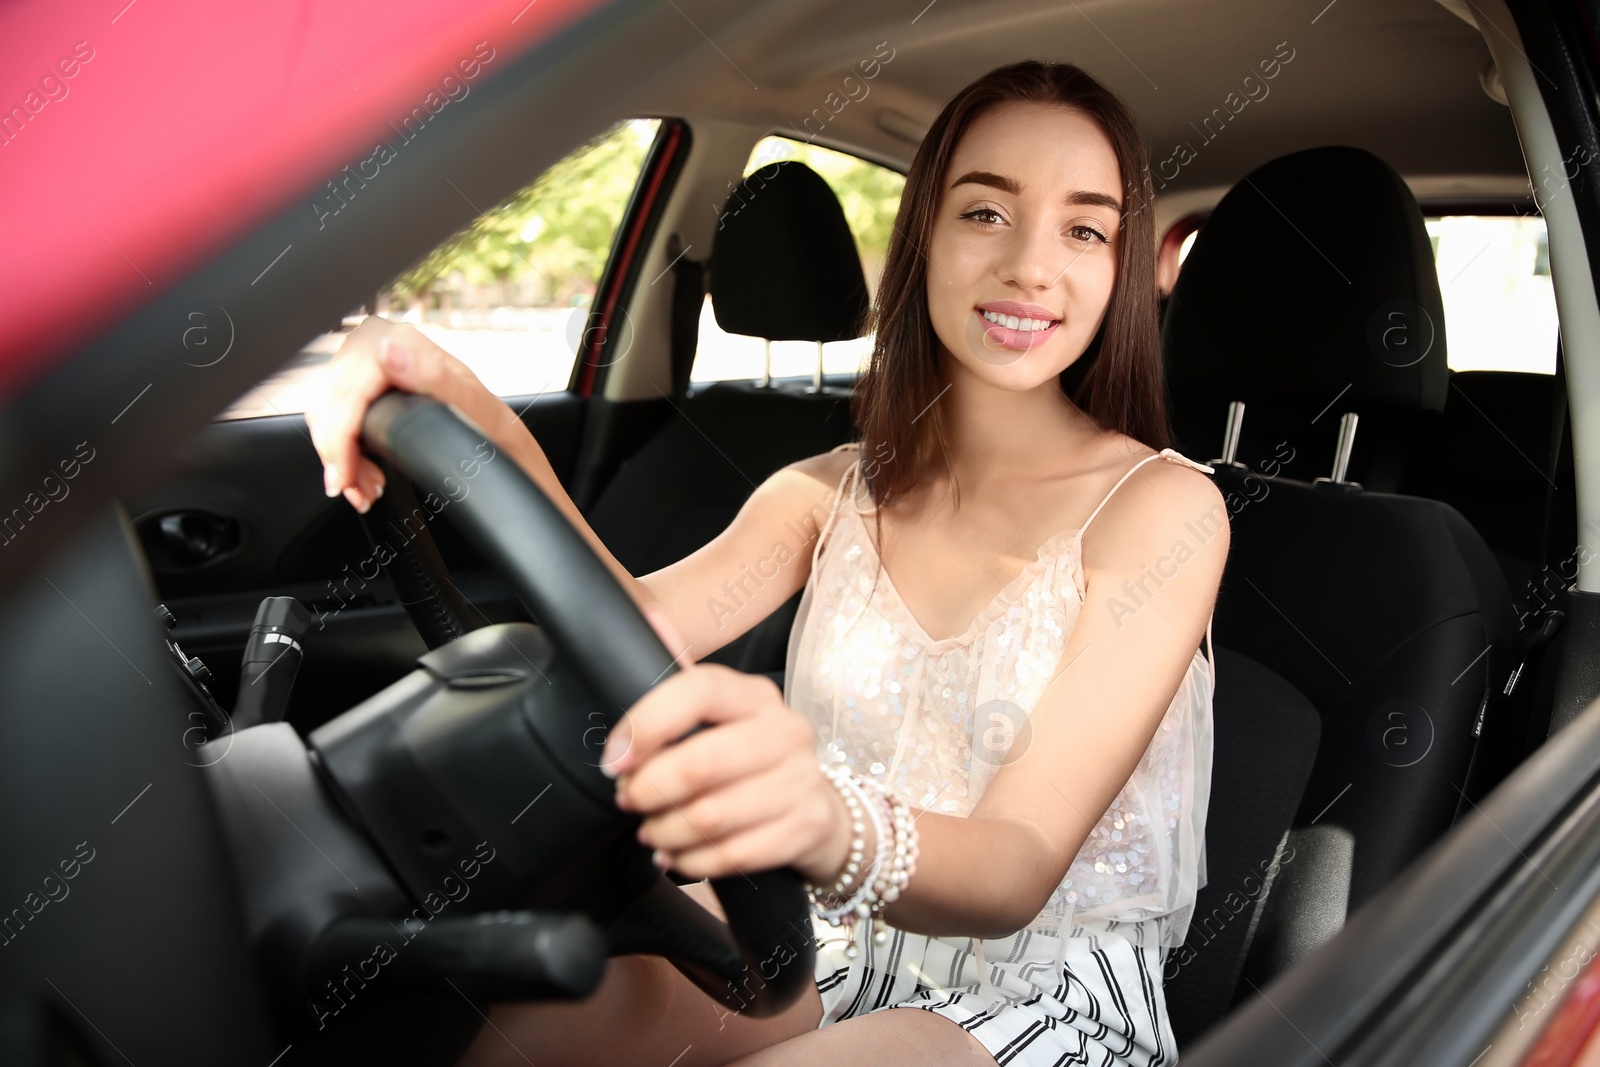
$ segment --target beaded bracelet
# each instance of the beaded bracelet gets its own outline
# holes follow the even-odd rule
[[[807,891],[818,915],[835,927],[845,926],[851,935],[844,954],[853,959],[858,953],[854,936],[860,923],[866,920],[872,926],[874,943],[885,944],[889,937],[881,912],[900,895],[915,870],[919,849],[917,831],[907,803],[889,786],[871,779],[862,779],[842,767],[823,765],[822,770],[840,791],[851,814],[853,835],[849,859],[837,884],[826,890],[807,885]],[[874,862],[858,883],[854,881],[864,849],[864,825],[859,816],[863,806],[873,821],[876,836]]]
[[[846,924],[873,889],[886,854],[887,822],[880,814],[879,809],[852,774],[846,768],[823,765],[821,769],[839,791],[846,805],[852,823],[852,839],[845,867],[835,885],[825,889],[807,884],[808,895],[819,916],[835,927]],[[875,834],[875,852],[872,864],[864,874],[860,873],[860,865],[865,848],[863,810],[873,823]]]
[[[868,784],[874,787],[880,794],[894,828],[894,849],[891,863],[873,889],[875,898],[870,913],[874,929],[873,942],[880,945],[887,943],[888,935],[882,912],[888,905],[898,898],[914,873],[919,852],[918,834],[909,806],[899,794],[885,784],[869,779]]]

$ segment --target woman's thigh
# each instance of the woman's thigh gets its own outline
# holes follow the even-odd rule
[[[760,1020],[730,1011],[711,999],[664,958],[632,954],[612,959],[598,989],[582,1002],[510,1002],[491,1004],[485,1025],[456,1067],[563,1067],[567,1065],[627,1063],[671,1067],[715,1067],[816,1029],[822,1015],[821,998],[813,983],[786,1012]],[[680,887],[721,918],[721,910],[707,882]]]
[[[796,1035],[776,1045],[755,1050],[730,1063],[727,1067],[808,1067],[815,1064],[846,1064],[869,1063],[877,1067],[994,1067],[996,1060],[972,1034],[949,1018],[928,1011],[899,1009],[877,1011],[840,1021],[822,1029]]]

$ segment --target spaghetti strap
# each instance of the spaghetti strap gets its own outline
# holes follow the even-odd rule
[[[815,573],[824,542],[831,531],[842,508],[847,484],[852,498],[855,492],[852,476],[859,468],[859,460],[847,467],[841,476],[835,491],[834,498],[827,517],[819,531],[812,553],[812,568]],[[859,449],[859,442],[847,442],[830,450],[829,454],[852,448]]]
[[[1082,536],[1099,512],[1127,479],[1148,461],[1158,458],[1166,458],[1182,463],[1207,474],[1214,473],[1214,467],[1192,460],[1169,447],[1142,459],[1126,472],[1106,495],[1084,523],[1078,532],[1079,542],[1082,543]],[[1216,662],[1214,642],[1212,638],[1212,623],[1214,616],[1214,611],[1207,621],[1205,640],[1211,676],[1211,691],[1214,696],[1216,684]]]
[[[1216,687],[1216,660],[1214,642],[1212,636],[1212,625],[1214,618],[1214,612],[1208,617],[1208,621],[1205,638],[1211,677],[1210,681],[1211,693],[1214,699]]]
[[[1146,463],[1153,459],[1165,457],[1188,465],[1207,474],[1213,473],[1214,469],[1208,465],[1191,460],[1171,448],[1164,448],[1141,460],[1126,472],[1105,496],[1079,530],[1080,539],[1099,512],[1127,479]]]

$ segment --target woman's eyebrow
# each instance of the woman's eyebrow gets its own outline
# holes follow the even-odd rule
[[[1073,191],[1064,198],[1067,204],[1105,207],[1120,214],[1122,210],[1122,204],[1120,200],[1105,193],[1093,191]]]
[[[1021,195],[1022,184],[1014,178],[986,171],[975,170],[965,173],[950,185],[952,189],[963,184],[975,184],[994,188],[1012,195]],[[1110,195],[1101,192],[1076,190],[1065,195],[1064,202],[1071,205],[1100,206],[1119,213],[1123,210],[1121,201]]]
[[[963,175],[951,184],[951,188],[970,183],[995,188],[1012,195],[1021,195],[1021,184],[1014,178],[985,171],[973,170]]]

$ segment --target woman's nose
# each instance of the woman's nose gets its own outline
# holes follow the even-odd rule
[[[1025,290],[1048,289],[1059,281],[1069,268],[1073,258],[1050,226],[1018,226],[1011,235],[1001,261],[999,273],[1002,281],[1013,283]]]

